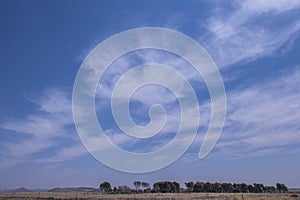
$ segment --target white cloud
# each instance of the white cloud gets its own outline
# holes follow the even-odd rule
[[[172,67],[188,80],[191,81],[201,81],[200,77],[197,73],[195,69],[181,58],[161,51],[153,50],[147,50],[142,51],[138,51],[131,53],[116,60],[106,71],[103,75],[102,80],[99,84],[97,90],[96,96],[99,98],[110,98],[113,88],[118,80],[129,70],[142,64],[149,63],[157,63]],[[165,89],[159,89],[156,87],[148,87],[143,91],[146,93],[152,92],[152,98],[149,98],[141,93],[136,94],[135,99],[146,103],[149,101],[157,100],[167,98],[166,102],[168,102],[173,98],[168,94]],[[147,71],[147,76],[151,76],[160,77],[164,80],[168,80],[170,85],[176,85],[180,87],[178,81],[172,79],[172,77],[165,77],[165,74],[154,73],[148,73]],[[138,80],[132,80],[129,84],[136,82]],[[155,90],[155,92],[152,91]]]
[[[4,142],[0,145],[4,148],[5,159],[1,161],[0,168],[3,168],[24,162],[31,159],[30,156],[36,153],[38,153],[55,148],[60,149],[57,153],[61,153],[60,157],[71,157],[71,155],[76,156],[81,154],[82,150],[74,152],[71,154],[66,152],[76,150],[78,150],[71,145],[82,145],[77,141],[79,140],[76,133],[72,127],[73,123],[73,120],[71,108],[71,100],[67,92],[54,88],[46,89],[39,99],[29,99],[38,106],[38,110],[20,119],[12,119],[0,123],[0,128],[3,130],[8,130],[13,133],[6,133],[2,132],[1,134],[13,134],[16,139],[12,142]],[[60,146],[64,140],[68,140],[68,146]],[[8,161],[9,165],[6,164]]]
[[[300,136],[299,132],[300,128],[300,90],[299,86],[300,82],[300,70],[298,68],[288,74],[283,75],[273,80],[265,80],[265,82],[258,85],[251,86],[242,90],[236,90],[228,93],[228,109],[227,122],[220,141],[216,148],[225,156],[230,157],[269,154],[281,152],[295,151],[295,146],[299,146],[300,140]]]
[[[271,2],[266,0],[246,0],[243,5],[243,9],[249,10],[250,11],[259,13],[274,12],[281,12],[293,9],[299,8],[300,6],[300,1],[298,0],[275,0]]]
[[[68,161],[80,156],[85,155],[87,154],[87,150],[84,148],[82,144],[78,143],[79,144],[68,147],[65,147],[56,152],[57,153],[48,157],[44,157],[37,160],[39,162],[57,163],[62,162]]]
[[[300,21],[296,14],[291,13],[290,10],[300,9],[300,4],[298,0],[276,0],[271,2],[269,1],[250,0],[248,1],[236,1],[232,2],[234,9],[230,12],[218,9],[207,22],[208,35],[200,38],[200,42],[204,45],[219,67],[225,67],[243,61],[248,61],[273,54],[287,42],[294,39],[299,32],[300,28]]]
[[[149,113],[149,106],[156,104],[160,104],[165,107],[168,107],[167,123],[166,124],[162,131],[163,133],[176,132],[180,123],[180,110],[173,108],[179,98],[191,98],[187,94],[186,86],[179,80],[162,70],[159,72],[145,68],[142,72],[136,72],[136,76],[121,84],[124,89],[120,90],[117,97],[120,99],[126,97],[129,92],[128,89],[136,85],[140,85],[141,77],[146,75],[147,79],[156,80],[162,80],[171,88],[175,88],[178,94],[177,97],[165,88],[163,87],[158,87],[150,84],[140,88],[131,96],[131,100],[141,103],[141,106],[137,108],[131,107],[131,112],[143,118]],[[161,51],[148,50],[146,51],[138,51],[120,58],[109,68],[103,76],[103,81],[101,81],[97,89],[96,97],[96,104],[99,110],[105,109],[110,106],[111,94],[117,81],[120,79],[123,74],[137,65],[144,63],[157,63],[166,65],[173,68],[189,81],[201,81],[195,70],[180,58]],[[191,117],[196,108],[192,108],[188,112]],[[153,121],[154,126],[162,123],[159,123]],[[159,122],[162,118],[157,118]],[[187,126],[191,128],[192,124]],[[157,128],[157,126],[152,127]]]
[[[253,86],[241,91],[234,91],[229,93],[228,102],[229,113],[226,128],[222,135],[223,139],[218,145],[219,150],[223,150],[223,154],[238,155],[245,153],[267,154],[276,152],[280,149],[291,144],[296,144],[300,142],[299,129],[300,120],[299,105],[300,94],[299,87],[300,73],[298,69],[292,76],[281,77],[274,81],[258,86]],[[227,66],[242,61],[247,61],[272,54],[299,33],[300,27],[300,20],[291,16],[291,20],[278,26],[268,21],[268,17],[272,17],[274,22],[290,11],[299,9],[300,2],[296,0],[277,0],[272,2],[255,0],[240,2],[236,1],[232,12],[218,12],[207,21],[208,36],[199,38],[219,66]],[[9,130],[29,137],[15,142],[2,144],[6,154],[7,159],[3,160],[0,167],[10,166],[21,163],[32,154],[41,152],[53,147],[58,147],[57,153],[42,161],[53,162],[58,162],[80,156],[87,153],[79,141],[76,133],[69,130],[73,123],[71,98],[66,92],[53,88],[45,90],[41,98],[30,100],[38,106],[37,111],[20,119],[9,120],[0,124],[1,129]],[[137,64],[140,58],[141,63],[154,62],[168,65],[173,67],[187,79],[191,81],[201,81],[193,69],[181,59],[168,54],[156,51],[134,52],[131,57],[121,57],[106,73],[102,83],[97,89],[97,105],[108,106],[100,101],[110,97],[114,84],[124,73]],[[174,97],[164,90],[152,87],[145,87],[133,96],[134,100],[142,102],[145,107],[153,104],[157,101],[167,106],[175,101]],[[116,145],[134,145],[136,141],[112,128],[105,132]],[[168,117],[169,121],[164,129],[165,132],[176,132],[180,121],[178,110],[171,110]],[[201,125],[209,123],[209,117],[210,102],[206,102],[201,108],[205,111],[201,113]],[[62,140],[67,138],[70,142],[68,146],[60,146],[55,139]],[[161,77],[169,80],[170,84],[180,87],[180,85],[170,77]],[[158,144],[154,144],[151,150],[155,150],[167,141],[163,139]],[[151,74],[151,76],[162,76],[165,74]],[[192,107],[189,113],[195,112]],[[99,148],[108,148],[100,145]],[[182,145],[187,141],[182,140]]]

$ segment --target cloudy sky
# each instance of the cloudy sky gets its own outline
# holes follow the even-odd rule
[[[89,186],[98,187],[100,182],[108,181],[115,185],[127,184],[131,186],[134,180],[153,182],[161,180],[194,181],[262,183],[272,185],[280,181],[291,187],[300,187],[300,86],[300,0],[248,1],[175,1],[141,1],[135,0],[119,1],[115,0],[87,1],[11,1],[5,0],[0,2],[0,56],[0,85],[2,93],[0,100],[0,189],[21,187],[36,188],[49,188],[61,186]],[[130,102],[130,114],[137,125],[147,125],[150,119],[148,113],[149,108],[154,104],[164,105],[167,115],[166,124],[159,134],[150,139],[139,139],[126,135],[115,123],[110,106],[112,90],[122,75],[138,65],[153,62],[171,66],[188,80],[196,93],[200,107],[200,123],[197,136],[192,145],[181,158],[166,168],[146,174],[133,174],[116,171],[104,165],[93,157],[82,144],[75,127],[72,112],[72,91],[77,71],[90,51],[104,40],[113,35],[126,30],[147,26],[167,28],[182,32],[200,43],[210,55],[218,67],[223,78],[227,97],[227,114],[224,128],[218,143],[210,154],[202,160],[197,157],[210,120],[210,98],[206,85],[190,64],[178,56],[161,50],[147,49],[135,51],[121,57],[114,62],[100,79],[96,94],[96,108],[99,123],[110,140],[124,150],[138,153],[158,150],[171,141],[178,129],[180,118],[180,111],[176,97],[171,91],[158,85],[142,87],[134,93]],[[158,76],[169,80],[165,73]]]

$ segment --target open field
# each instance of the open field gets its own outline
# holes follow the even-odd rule
[[[117,199],[122,199],[126,200],[135,199],[152,200],[156,199],[181,200],[198,199],[229,200],[300,200],[300,193],[294,193],[278,194],[280,193],[272,194],[255,194],[249,193],[245,194],[223,193],[166,193],[164,194],[160,193],[138,194],[119,194],[105,195],[101,194],[81,193],[62,193],[44,192],[42,193],[4,193],[0,194],[0,199],[29,199],[27,200],[34,199],[104,199],[110,200]]]

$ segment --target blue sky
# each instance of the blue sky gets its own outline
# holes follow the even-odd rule
[[[229,182],[259,182],[272,185],[280,181],[291,187],[300,187],[299,177],[300,159],[300,87],[300,1],[292,0],[260,1],[188,1],[130,1],[4,1],[0,1],[0,56],[0,85],[2,93],[0,100],[0,189],[21,187],[36,188],[48,188],[60,186],[98,186],[100,182],[109,180],[113,185],[130,184],[135,180],[154,182],[160,180],[176,180],[182,183],[189,180]],[[169,119],[162,133],[149,140],[136,140],[123,134],[114,123],[109,105],[111,91],[119,76],[136,65],[154,61],[172,66],[188,78],[197,93],[200,106],[201,123],[197,137],[192,145],[180,159],[171,165],[159,171],[143,174],[132,174],[120,172],[106,167],[90,155],[82,145],[74,125],[72,114],[72,90],[76,74],[85,57],[98,43],[115,34],[130,29],[149,26],[170,28],[182,32],[200,43],[211,56],[219,68],[223,78],[227,96],[227,113],[226,122],[221,136],[215,148],[205,159],[199,160],[197,155],[209,121],[210,111],[209,95],[201,77],[196,76],[191,66],[177,56],[157,50],[143,50],[134,52],[122,57],[112,64],[97,88],[96,105],[99,122],[104,128],[108,137],[116,144],[129,151],[138,152],[146,152],[156,150],[168,143],[174,135],[178,126],[178,104],[170,91],[160,87],[146,87],[135,93],[131,105],[131,114],[137,124],[147,124],[149,117],[146,112],[153,103],[160,103],[166,106]]]

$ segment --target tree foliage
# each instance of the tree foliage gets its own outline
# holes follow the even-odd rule
[[[153,192],[170,193],[175,193],[179,192],[180,188],[180,184],[176,182],[164,181],[162,182],[158,182],[153,185]]]
[[[284,193],[288,191],[288,189],[284,184],[278,183],[276,185],[276,190],[281,193]]]
[[[276,187],[272,186],[266,186],[262,184],[258,183],[251,184],[241,183],[221,183],[217,182],[213,183],[207,182],[185,182],[186,189],[180,188],[180,184],[178,182],[164,181],[154,183],[152,188],[150,188],[150,184],[146,182],[138,181],[134,181],[133,184],[135,187],[135,189],[131,189],[129,186],[123,185],[116,187],[112,188],[109,182],[104,182],[100,184],[100,190],[102,193],[106,193],[125,194],[142,192],[163,193],[176,193],[180,192],[211,193],[274,193],[276,192],[283,193],[288,191],[288,189],[285,185],[281,183],[277,183]]]
[[[137,194],[140,190],[140,186],[141,187],[145,189],[141,191],[145,192],[145,190],[150,188],[150,184],[146,182],[138,181],[134,181],[133,184],[135,186]]]
[[[102,183],[101,183],[99,187],[101,192],[104,193],[110,193],[112,190],[111,186],[109,182],[104,182]]]
[[[187,188],[189,192],[193,192],[194,184],[194,182],[189,182],[185,183],[185,185]]]

